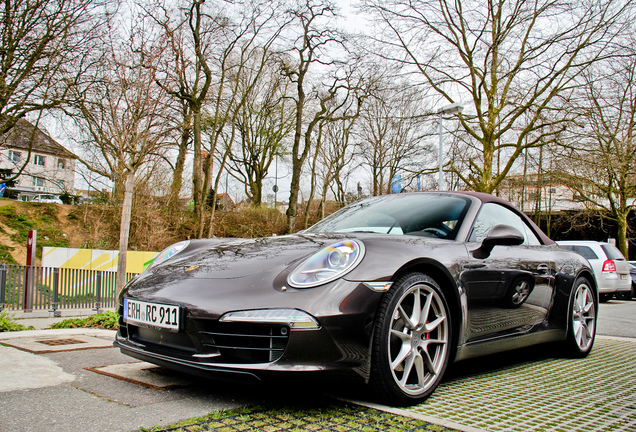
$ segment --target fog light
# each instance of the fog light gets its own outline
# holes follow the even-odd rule
[[[225,314],[220,318],[220,322],[260,323],[267,324],[287,324],[291,329],[302,330],[311,330],[320,328],[318,321],[309,314],[303,311],[295,309],[260,309],[258,310],[250,310],[231,312]]]

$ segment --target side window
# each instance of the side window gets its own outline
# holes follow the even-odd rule
[[[599,258],[597,255],[590,247],[586,246],[575,246],[573,250],[582,255],[587,259],[593,259],[598,260]]]
[[[529,245],[540,245],[541,243],[536,236],[522,219],[512,211],[496,203],[485,203],[482,207],[474,223],[472,232],[469,241],[474,242],[482,242],[494,226],[502,224],[511,226],[519,230],[525,238],[524,244]]]

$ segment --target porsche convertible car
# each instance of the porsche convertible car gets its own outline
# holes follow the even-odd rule
[[[450,362],[553,341],[568,356],[581,357],[588,355],[594,342],[599,297],[592,269],[581,255],[556,245],[528,217],[505,201],[491,195],[467,192],[423,192],[372,197],[349,205],[306,230],[293,235],[251,239],[206,239],[180,242],[163,251],[147,269],[124,288],[119,300],[120,325],[115,344],[123,353],[165,367],[205,376],[258,380],[292,374],[347,370],[370,385],[384,402],[394,405],[416,404],[430,395],[439,384]]]

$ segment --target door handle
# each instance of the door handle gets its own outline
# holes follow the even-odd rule
[[[549,271],[549,266],[546,264],[541,264],[537,266],[537,270],[543,273],[548,273]]]
[[[486,267],[486,264],[480,263],[477,263],[473,264],[467,264],[463,267],[466,269],[478,269]]]

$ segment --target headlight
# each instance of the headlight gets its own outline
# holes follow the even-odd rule
[[[345,240],[323,249],[306,260],[292,271],[288,278],[288,284],[293,287],[300,288],[314,287],[332,281],[341,277],[358,265],[364,255],[364,245],[360,242],[349,240]]]
[[[186,241],[182,241],[172,245],[168,247],[158,254],[147,268],[146,270],[153,268],[165,262],[187,247],[191,241],[187,240]]]
[[[291,329],[308,330],[320,329],[320,326],[315,318],[303,311],[295,309],[262,309],[258,310],[250,310],[231,312],[225,314],[220,318],[220,322],[260,323],[273,324],[287,324]]]

